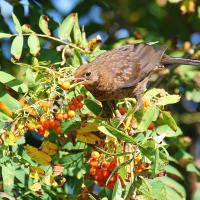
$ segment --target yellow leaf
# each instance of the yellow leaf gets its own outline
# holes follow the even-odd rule
[[[58,150],[58,146],[57,145],[53,143],[48,141],[45,141],[42,143],[41,150],[49,155],[55,155],[56,154]]]
[[[34,184],[30,186],[30,190],[31,190],[35,192],[42,190],[41,189],[41,183],[37,182],[35,183]]]
[[[76,131],[78,132],[76,133],[86,133],[91,132],[98,131],[98,124],[94,122],[92,123],[88,123],[82,124],[80,129]]]
[[[47,176],[45,176],[44,181],[46,185],[51,186],[55,186],[53,187],[57,186],[58,186],[58,185],[54,178],[49,175]]]
[[[25,149],[31,158],[38,163],[42,165],[46,165],[45,166],[50,164],[51,160],[51,157],[47,154],[42,151],[40,151],[36,148],[29,145],[25,146]]]
[[[102,140],[99,138],[99,137],[92,133],[88,132],[77,132],[76,138],[80,141],[86,143],[91,144],[95,144],[100,141]]]
[[[41,177],[45,175],[45,171],[39,167],[31,166],[30,169],[30,177],[34,178],[35,179],[39,179],[37,178]]]

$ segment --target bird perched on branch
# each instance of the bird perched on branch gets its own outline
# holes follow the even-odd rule
[[[169,56],[165,54],[166,48],[165,46],[158,48],[145,44],[139,44],[135,45],[131,44],[132,45],[125,45],[115,49],[106,52],[97,57],[95,60],[90,63],[81,66],[75,71],[74,79],[84,85],[98,100],[103,101],[111,100],[120,99],[127,97],[134,97],[138,100],[140,98],[146,88],[147,83],[154,72],[160,68],[166,65],[173,64],[179,64],[200,65],[200,60],[196,60],[181,58],[174,58]]]

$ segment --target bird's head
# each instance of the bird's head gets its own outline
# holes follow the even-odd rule
[[[74,77],[75,81],[86,86],[91,86],[93,87],[98,84],[99,80],[99,74],[97,70],[93,68],[90,64],[86,64],[81,66],[75,71]]]

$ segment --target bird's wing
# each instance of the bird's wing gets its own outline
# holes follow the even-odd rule
[[[114,81],[117,85],[118,88],[126,88],[133,87],[136,85],[146,77],[153,71],[158,67],[160,66],[160,62],[163,55],[166,49],[166,47],[162,47],[158,49],[153,48],[152,46],[143,44],[138,44],[140,45],[134,45],[136,46],[130,45],[123,46],[117,50],[119,50],[119,55],[116,59],[116,62],[121,63],[118,68],[113,70],[115,79]]]

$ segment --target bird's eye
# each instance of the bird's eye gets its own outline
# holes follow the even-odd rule
[[[86,77],[89,77],[91,74],[91,72],[87,72],[85,73]]]

